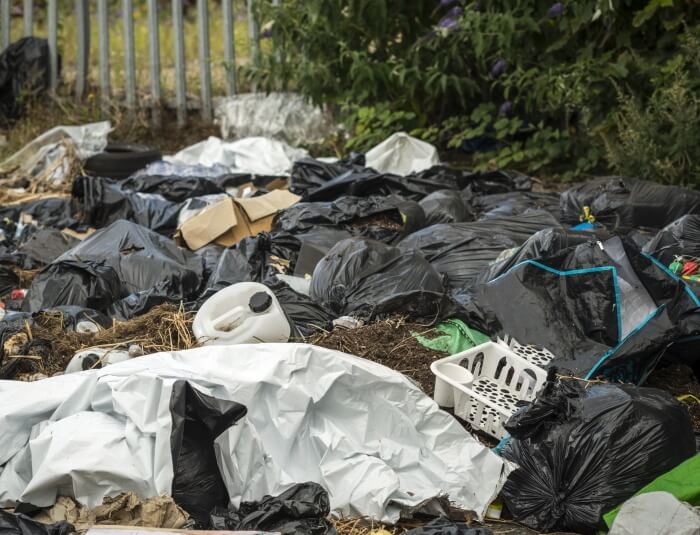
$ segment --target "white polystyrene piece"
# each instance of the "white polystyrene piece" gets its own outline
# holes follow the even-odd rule
[[[282,308],[273,292],[263,284],[251,282],[244,282],[232,285],[216,293],[206,301],[196,314],[193,324],[193,331],[199,343],[205,345],[229,345],[234,344],[287,342],[291,334],[291,327]],[[254,312],[249,305],[250,299],[258,292],[263,292],[271,296],[271,305],[266,311]]]

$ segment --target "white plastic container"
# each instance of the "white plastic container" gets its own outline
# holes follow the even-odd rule
[[[516,403],[522,400],[531,401],[546,380],[547,372],[543,369],[518,356],[506,345],[489,342],[463,352],[434,362],[430,368],[436,377],[434,400],[443,407],[454,407],[455,415],[467,421],[472,426],[500,440],[506,433],[502,425],[516,411]]]
[[[282,308],[273,292],[263,284],[251,282],[245,282],[232,285],[218,292],[208,299],[196,314],[193,324],[193,331],[199,343],[205,345],[222,345],[275,342],[287,342],[291,334],[291,327]]]
[[[71,360],[66,368],[65,373],[73,373],[93,369],[98,369],[108,365],[127,360],[132,357],[127,350],[123,350],[102,348],[89,348],[76,353]]]

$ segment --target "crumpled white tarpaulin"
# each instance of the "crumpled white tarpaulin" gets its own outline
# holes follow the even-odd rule
[[[328,490],[333,510],[346,515],[361,515],[396,522],[402,509],[411,509],[446,493],[455,505],[482,515],[503,484],[509,468],[501,458],[479,443],[405,376],[368,360],[304,344],[260,344],[199,348],[183,352],[149,355],[95,370],[56,377],[33,383],[0,381],[0,508],[19,501],[50,507],[58,495],[70,495],[89,508],[101,504],[104,496],[133,491],[143,498],[171,492],[173,472],[170,448],[171,420],[169,405],[173,383],[183,379],[205,394],[245,404],[249,412],[241,422],[218,437],[216,444],[219,466],[233,504],[278,494],[298,482],[316,481]]]
[[[260,175],[282,176],[288,175],[295,161],[308,156],[308,151],[292,147],[283,142],[263,137],[251,137],[229,142],[213,136],[203,141],[184,149],[172,156],[167,156],[163,158],[167,162],[175,164],[197,165],[226,167],[232,173],[248,173]]]

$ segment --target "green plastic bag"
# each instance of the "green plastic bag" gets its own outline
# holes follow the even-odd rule
[[[656,491],[664,491],[673,495],[678,499],[689,503],[694,506],[700,506],[700,455],[699,453],[657,478],[637,492],[635,496],[641,494]],[[611,527],[620,509],[622,504],[617,507],[603,516],[604,520],[608,527]]]
[[[435,326],[431,334],[437,332],[442,334],[435,337],[427,338],[417,333],[411,333],[418,342],[425,347],[452,355],[463,351],[489,341],[491,339],[484,334],[468,327],[465,323],[457,319],[449,319]]]

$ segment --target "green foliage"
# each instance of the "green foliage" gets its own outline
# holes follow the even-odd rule
[[[700,82],[700,40],[695,32],[688,34],[681,53],[670,60],[655,80],[656,86],[647,103],[629,93],[619,92],[620,109],[615,115],[619,133],[616,140],[608,146],[608,157],[614,169],[619,173],[672,184],[698,186],[700,181],[700,100],[698,93]]]
[[[347,148],[363,149],[398,129],[411,131],[446,148],[487,145],[493,150],[473,152],[472,163],[478,168],[511,166],[531,172],[545,172],[567,178],[602,170],[613,150],[604,146],[616,144],[619,111],[632,105],[618,102],[618,88],[626,88],[633,99],[663,98],[657,90],[661,79],[672,80],[672,65],[679,62],[681,42],[689,24],[700,19],[700,3],[683,0],[579,0],[553,4],[552,0],[503,0],[457,1],[445,8],[436,0],[289,0],[276,7],[261,6],[260,19],[273,21],[272,49],[284,50],[284,55],[272,52],[263,58],[260,67],[246,67],[242,74],[262,88],[271,90],[292,86],[315,101],[338,107],[355,137]]]

